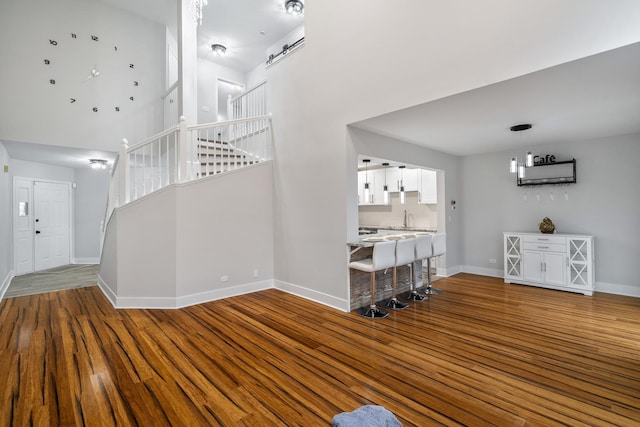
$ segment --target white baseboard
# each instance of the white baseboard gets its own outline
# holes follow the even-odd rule
[[[495,277],[503,277],[503,270],[498,269],[494,269],[482,267],[472,266],[462,266],[462,272],[486,276]]]
[[[349,301],[345,299],[341,299],[327,294],[282,281],[274,280],[274,286],[275,288],[294,295],[320,303],[345,312],[349,312]]]
[[[72,261],[73,264],[100,264],[100,258],[98,257],[92,257],[90,258],[73,258]]]
[[[266,281],[255,282],[242,285],[236,286],[194,294],[178,297],[175,302],[176,303],[175,308],[179,308],[202,303],[226,298],[250,293],[273,288],[274,284],[273,280],[264,280]]]
[[[600,292],[633,297],[640,297],[640,286],[636,286],[620,284],[615,284],[603,282],[596,282],[595,292]]]
[[[436,275],[442,277],[448,277],[463,272],[463,270],[461,266],[457,265],[458,266],[454,266],[446,268],[440,267],[436,268]]]
[[[596,282],[595,288],[594,292],[599,292],[640,298],[640,286],[636,286],[623,284],[618,284],[603,282]],[[462,271],[466,273],[475,274],[485,276],[502,278],[504,275],[503,270],[484,268],[485,267],[467,266],[463,266]]]
[[[111,303],[113,306],[117,308],[116,303],[117,299],[116,295],[112,292],[110,288],[102,278],[98,272],[98,276],[97,278],[99,287],[103,293]]]
[[[98,274],[98,285],[107,298],[115,308],[120,309],[130,308],[143,309],[175,309],[240,295],[272,288],[274,287],[273,280],[268,280],[220,289],[194,294],[177,297],[119,297],[114,294],[111,289],[102,278]]]
[[[14,271],[10,270],[0,286],[0,301],[1,301],[5,294],[11,282],[11,281],[15,276]]]

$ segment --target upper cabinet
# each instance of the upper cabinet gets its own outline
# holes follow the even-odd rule
[[[385,182],[390,193],[395,192],[400,192],[402,183],[405,192],[414,191],[420,192],[418,202],[421,204],[437,204],[437,189],[436,172],[431,170],[415,169],[402,169],[397,168],[377,169],[358,172],[358,201],[359,205],[384,205],[384,188]],[[369,197],[365,200],[364,188],[365,182],[369,182]]]
[[[437,204],[437,171],[420,169],[416,171],[420,172],[419,173],[418,189],[419,193],[419,203],[424,204]]]

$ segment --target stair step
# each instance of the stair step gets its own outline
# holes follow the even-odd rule
[[[206,165],[213,166],[218,166],[231,165],[244,164],[251,165],[259,162],[255,161],[238,161],[236,162],[201,162],[200,165],[203,166],[208,166]]]
[[[210,157],[231,158],[242,159],[246,158],[246,155],[242,154],[233,154],[231,153],[225,154],[205,153],[198,153],[199,158],[202,157]]]

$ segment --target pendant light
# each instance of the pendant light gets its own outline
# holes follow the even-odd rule
[[[384,168],[384,176],[383,197],[383,203],[386,205],[390,204],[389,203],[389,195],[387,183],[387,168],[390,164],[385,162],[386,163],[381,163]]]
[[[534,166],[532,153],[529,149],[526,153],[525,157],[520,162],[517,156],[511,158],[509,165],[509,169],[510,173],[517,173],[518,178],[525,178],[525,168]],[[532,128],[532,124],[520,124],[509,127],[512,132],[519,132],[527,130]]]
[[[364,194],[364,203],[369,203],[370,201],[370,191],[368,179],[368,170],[367,166],[370,161],[370,159],[363,159],[363,163],[365,164],[365,173]]]
[[[400,204],[405,204],[405,194],[403,182],[403,169],[406,167],[403,165],[402,164],[399,168],[401,173],[400,188]]]

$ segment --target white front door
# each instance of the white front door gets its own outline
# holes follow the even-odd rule
[[[70,263],[70,240],[71,183],[37,181],[33,179],[15,177],[14,182],[14,248],[15,256],[16,276],[68,264]]]
[[[69,210],[70,202],[70,186],[65,183],[57,183],[34,181],[34,210],[33,214],[34,222],[34,270],[38,271],[68,264],[70,263],[70,214]]]

